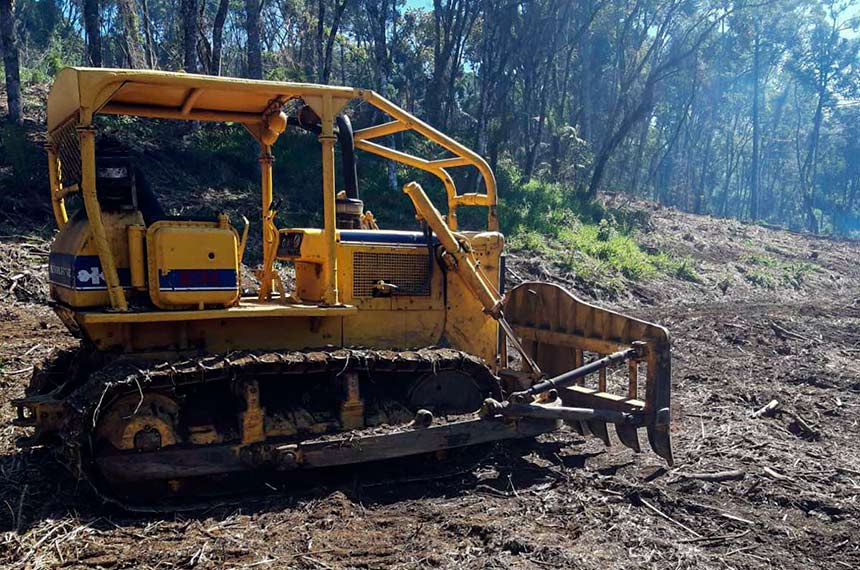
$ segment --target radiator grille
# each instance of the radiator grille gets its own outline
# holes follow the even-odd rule
[[[61,181],[64,186],[69,186],[81,183],[81,166],[80,147],[78,135],[76,128],[78,124],[77,118],[73,118],[57,129],[49,136],[54,146],[58,156],[60,164],[59,171]]]
[[[354,252],[353,257],[354,273],[353,278],[353,296],[358,297],[371,297],[373,293],[373,286],[380,280],[396,285],[395,295],[430,296],[430,286],[429,259],[428,255],[417,255],[398,253],[384,253]]]

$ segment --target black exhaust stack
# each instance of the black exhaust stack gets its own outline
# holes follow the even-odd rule
[[[355,159],[353,129],[349,117],[345,115],[336,116],[337,136],[341,150],[342,166],[342,174],[344,182],[344,187],[347,198],[359,200],[357,168]]]
[[[349,117],[345,115],[338,115],[335,120],[337,130],[336,134],[341,151],[341,166],[344,188],[346,197],[336,199],[336,207],[337,227],[344,229],[360,229],[363,212],[363,203],[359,197],[357,167],[355,158],[353,130]],[[297,126],[317,135],[321,134],[321,129],[318,116],[307,106],[301,109],[297,116],[289,117],[288,124],[292,126]]]
[[[337,227],[345,229],[360,229],[363,210],[363,202],[359,199],[357,170],[355,158],[353,130],[349,117],[345,115],[336,116],[337,136],[341,151],[341,164],[344,187],[346,197],[336,199],[336,209]]]

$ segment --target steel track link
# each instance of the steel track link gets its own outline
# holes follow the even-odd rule
[[[104,364],[98,363],[104,356],[97,353],[77,355],[74,361],[78,368],[69,376],[86,378],[64,398],[69,410],[74,410],[74,417],[67,418],[61,437],[62,444],[53,449],[77,478],[86,480],[102,500],[128,511],[157,512],[206,508],[212,501],[179,505],[175,503],[139,505],[125,501],[114,495],[96,471],[93,438],[99,420],[116,400],[130,394],[142,395],[154,391],[172,391],[178,388],[216,382],[241,382],[245,379],[312,374],[341,375],[349,371],[417,376],[445,371],[462,371],[477,381],[482,390],[494,397],[504,397],[498,380],[480,360],[464,352],[446,348],[426,348],[409,351],[398,351],[350,348],[346,349],[291,351],[238,351],[225,354],[190,357],[172,361],[145,360],[138,357],[116,357]],[[445,470],[426,478],[431,479],[448,477],[464,470],[453,465],[453,473]],[[30,392],[44,390],[45,381],[42,377]]]

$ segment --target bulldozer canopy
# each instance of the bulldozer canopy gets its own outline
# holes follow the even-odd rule
[[[311,84],[255,80],[160,71],[69,67],[58,72],[48,97],[47,119],[49,138],[56,148],[57,157],[63,165],[62,184],[75,184],[81,176],[77,128],[91,124],[94,114],[126,115],[152,118],[242,123],[263,146],[272,146],[267,131],[271,131],[267,118],[290,99],[300,99],[320,117],[323,130],[333,128],[334,119],[351,99],[361,99],[390,117],[391,121],[355,131],[355,148],[432,173],[442,181],[448,198],[449,225],[456,230],[456,207],[461,206],[488,206],[488,229],[497,230],[495,178],[486,161],[476,153],[371,90]],[[433,159],[422,158],[376,143],[372,140],[402,131],[412,131],[437,145],[452,155]],[[447,169],[471,165],[479,170],[486,192],[457,194],[455,184]],[[55,190],[54,198],[58,212],[62,210],[62,194]],[[60,188],[58,177],[52,184],[54,188]]]
[[[47,116],[49,133],[81,110],[94,114],[101,113],[122,114],[193,120],[198,119],[220,120],[249,123],[259,122],[263,113],[273,100],[330,95],[342,103],[361,95],[361,91],[353,88],[208,76],[176,72],[69,67],[62,70],[57,76],[49,94]]]

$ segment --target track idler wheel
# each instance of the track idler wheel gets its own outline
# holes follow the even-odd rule
[[[171,398],[163,394],[152,393],[144,395],[136,394],[128,394],[114,401],[98,421],[95,436],[96,442],[106,442],[118,450],[153,451],[179,443],[176,429],[178,414],[178,404]]]
[[[478,410],[486,397],[492,393],[473,376],[458,370],[450,370],[427,374],[414,383],[409,391],[408,398],[409,407],[415,410],[426,410],[438,416],[465,414]]]

